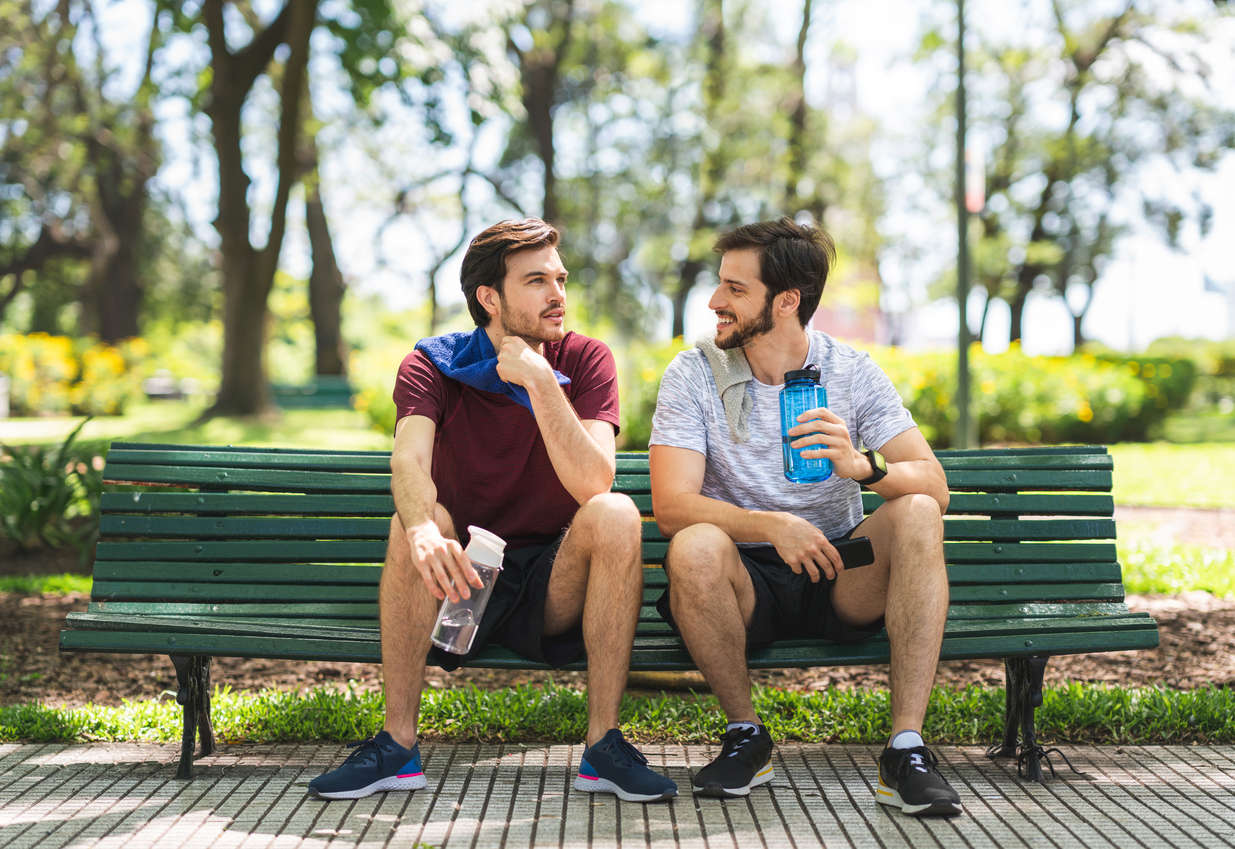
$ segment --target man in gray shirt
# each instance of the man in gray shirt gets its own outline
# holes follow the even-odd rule
[[[672,538],[664,566],[670,583],[659,609],[676,627],[729,718],[720,756],[693,777],[696,794],[737,797],[772,779],[772,740],[753,709],[745,649],[782,638],[821,637],[836,641],[861,640],[887,627],[891,650],[891,703],[893,735],[879,760],[878,801],[914,815],[960,813],[960,798],[939,773],[921,734],[945,624],[949,596],[942,544],[942,517],[949,501],[944,471],[887,377],[866,355],[805,326],[817,307],[835,252],[824,232],[783,219],[741,227],[719,238],[720,281],[708,305],[718,316],[715,339],[676,356],[662,379],[650,442],[651,487],[655,516],[662,531]],[[795,484],[784,478],[778,398],[785,372],[817,367],[828,397],[828,405],[803,414],[789,433],[805,457],[831,460],[833,476],[816,483]],[[875,557],[872,564],[846,570],[836,544],[869,537]],[[861,485],[883,496],[884,504],[863,520]]]

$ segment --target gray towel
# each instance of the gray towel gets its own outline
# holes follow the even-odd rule
[[[701,338],[696,343],[696,347],[701,350],[713,374],[722,402],[731,434],[735,442],[746,442],[749,437],[747,420],[753,404],[746,390],[748,381],[754,377],[742,348],[723,350],[717,347],[712,338]]]

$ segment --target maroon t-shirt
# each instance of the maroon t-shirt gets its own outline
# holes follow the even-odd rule
[[[414,350],[400,364],[393,395],[398,418],[413,414],[432,419],[436,425],[431,474],[437,489],[437,499],[450,514],[462,541],[466,545],[468,524],[482,527],[505,539],[509,549],[552,541],[569,525],[579,505],[563,487],[550,462],[540,431],[530,410],[506,396],[475,389],[445,377],[422,352]],[[544,344],[544,355],[549,365],[572,380],[562,389],[580,419],[606,421],[617,429],[619,422],[618,393],[614,357],[607,346],[599,341],[569,331],[561,341]]]

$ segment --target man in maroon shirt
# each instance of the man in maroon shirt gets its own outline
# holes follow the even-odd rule
[[[457,601],[482,585],[463,550],[468,525],[484,528],[507,540],[503,568],[484,613],[471,653],[490,641],[556,667],[588,654],[588,718],[587,747],[574,786],[586,792],[611,792],[628,801],[655,801],[676,796],[676,784],[648,768],[646,760],[616,729],[642,591],[641,516],[629,496],[609,492],[614,476],[618,404],[614,360],[604,343],[564,330],[566,271],[556,251],[558,232],[540,219],[495,224],[472,240],[461,266],[462,287],[477,330],[422,340],[400,366],[394,394],[397,410],[391,484],[396,506],[380,588],[380,623],[387,712],[384,731],[359,745],[342,766],[309,782],[310,791],[324,798],[360,798],[374,792],[425,787],[416,738],[425,659],[451,670],[468,659],[431,647],[430,635],[441,601]]]

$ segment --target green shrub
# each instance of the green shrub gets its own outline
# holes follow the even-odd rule
[[[41,333],[25,335],[0,335],[0,372],[10,375],[10,407],[12,415],[21,416],[77,414],[86,415],[118,415],[141,394],[141,364],[149,359],[149,346],[141,339],[123,340],[114,346],[88,339],[73,339]]]
[[[102,459],[92,450],[83,450],[73,444],[88,419],[84,419],[59,446],[9,446],[0,444],[0,531],[25,551],[41,545],[52,547],[74,546],[85,556],[91,550],[98,531],[98,501],[102,488]]]

